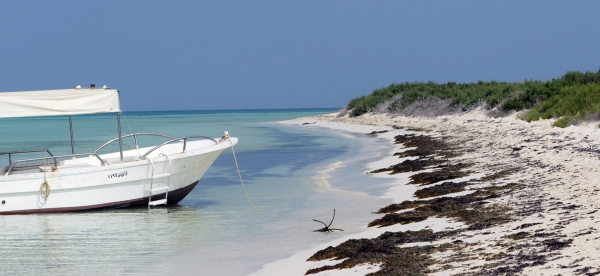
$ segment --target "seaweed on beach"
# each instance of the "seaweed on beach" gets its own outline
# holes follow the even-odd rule
[[[420,199],[434,197],[454,193],[465,191],[465,188],[468,184],[468,182],[457,182],[459,183],[451,182],[445,182],[440,184],[418,190],[413,194]]]
[[[541,223],[525,223],[519,226],[512,230],[514,230],[523,229],[531,227],[536,225],[543,224]]]
[[[419,171],[430,168],[436,169],[432,172],[423,172],[412,175],[410,184],[417,184],[426,185],[441,181],[445,181],[466,176],[472,172],[462,170],[471,166],[471,164],[460,163],[458,164],[450,164],[449,158],[461,155],[456,148],[451,146],[447,143],[445,138],[435,138],[430,136],[409,134],[395,136],[395,144],[402,143],[405,147],[414,148],[394,154],[394,156],[405,157],[420,157],[415,160],[407,160],[389,167],[371,171],[370,173],[390,172],[390,174]]]
[[[441,164],[447,161],[438,160],[431,158],[428,159],[405,160],[402,162],[392,166],[385,168],[374,170],[368,173],[378,173],[382,172],[391,171],[390,174],[395,174],[399,173],[419,171],[427,168],[433,166]]]
[[[446,142],[446,138],[435,138],[431,136],[410,134],[404,134],[395,136],[395,144],[402,144],[406,147],[415,149],[410,149],[400,152],[394,154],[394,156],[405,157],[419,157],[434,156],[442,157],[446,159],[458,156],[460,155],[456,148],[451,146]]]
[[[527,267],[539,266],[545,264],[550,260],[557,258],[557,253],[552,251],[557,251],[569,246],[572,243],[573,239],[561,240],[554,238],[543,240],[538,240],[536,239],[525,242],[517,246],[512,246],[509,250],[519,251],[517,255],[506,254],[502,252],[491,257],[490,259],[497,259],[502,261],[485,265],[485,272],[478,273],[475,275],[509,275],[521,273]],[[524,240],[533,236],[525,232],[520,232],[515,234],[504,236],[506,238],[517,240]]]
[[[465,176],[471,172],[461,170],[470,166],[470,164],[450,164],[449,158],[459,156],[460,154],[457,148],[449,145],[444,138],[436,138],[424,135],[406,134],[395,136],[395,144],[401,144],[410,149],[400,152],[394,154],[394,156],[405,157],[418,157],[418,159],[412,160],[404,160],[403,162],[384,168],[374,170],[368,173],[390,172],[392,174],[419,171],[430,168],[437,169],[433,172],[424,172],[411,176],[411,184],[430,184],[439,181],[448,180]]]
[[[442,231],[436,232],[430,229],[423,229],[416,231],[392,232],[386,232],[380,235],[377,239],[387,240],[391,240],[397,244],[402,244],[420,242],[429,242],[456,235],[463,230]]]
[[[377,226],[382,227],[397,224],[405,224],[415,222],[423,221],[431,217],[442,217],[453,218],[466,224],[471,229],[484,229],[497,224],[509,221],[510,220],[506,213],[509,209],[506,207],[497,205],[473,207],[472,200],[465,196],[463,197],[444,197],[433,200],[429,203],[416,208],[414,210],[398,213],[389,213],[384,216],[369,223],[369,227]],[[477,200],[484,200],[478,198]]]
[[[386,232],[374,239],[352,239],[334,247],[331,246],[325,249],[318,251],[306,261],[316,261],[332,259],[339,260],[346,259],[340,263],[335,265],[328,265],[313,269],[307,271],[307,275],[333,269],[337,269],[350,268],[360,264],[368,263],[372,264],[381,263],[380,270],[368,275],[425,275],[430,272],[428,267],[437,262],[429,256],[433,253],[461,247],[461,245],[450,243],[446,243],[434,246],[430,245],[425,246],[399,247],[400,245],[409,243],[433,241],[456,235],[460,230],[445,231],[435,232],[429,229],[424,230],[399,232]]]
[[[463,198],[470,198],[470,202],[481,201],[490,198],[497,197],[499,193],[505,190],[512,190],[518,188],[519,184],[513,183],[503,185],[496,185],[477,190],[473,193],[468,195],[460,196]],[[404,201],[400,203],[391,204],[378,210],[376,213],[381,214],[393,213],[398,211],[416,208],[423,205],[432,203],[432,201],[436,201],[441,199],[435,199],[431,200],[424,200]],[[460,198],[459,196],[454,198]]]
[[[455,218],[463,222],[473,228],[483,229],[500,222],[506,222],[507,218],[504,214],[508,211],[507,207],[498,206],[494,205],[486,207],[481,205],[487,199],[499,196],[499,193],[507,192],[518,187],[518,184],[513,183],[500,186],[492,186],[479,189],[470,194],[456,197],[443,197],[427,200],[405,201],[399,204],[393,204],[380,209],[377,213],[387,214],[383,217],[370,222],[369,227],[376,226],[387,226],[399,223],[402,224],[413,222],[421,221],[433,216]],[[398,213],[396,211],[414,208],[414,210]]]
[[[418,207],[426,203],[424,202],[426,201],[418,201],[420,200],[412,201],[407,201],[409,200],[398,203],[397,203],[389,205],[378,210],[376,213],[380,214],[391,213],[402,210],[411,209]]]
[[[570,245],[573,241],[573,239],[570,239],[562,241],[558,240],[559,239],[551,238],[553,239],[544,240],[543,242],[545,246],[544,251],[551,251],[560,250],[566,247],[570,246]]]
[[[410,177],[411,181],[407,184],[414,184],[427,185],[438,182],[450,180],[467,176],[473,172],[469,171],[463,171],[463,169],[472,166],[469,164],[459,163],[459,164],[439,166],[438,169],[432,172],[424,172],[415,174]]]
[[[531,234],[527,232],[523,231],[513,234],[507,235],[505,235],[504,238],[512,239],[514,240],[518,240],[526,238],[530,236],[531,236]]]
[[[378,242],[373,242],[367,239],[350,240],[345,243],[354,243],[351,246],[358,248],[357,252],[347,259],[338,264],[324,266],[308,270],[305,275],[315,274],[326,270],[351,268],[357,265],[368,263],[371,264],[381,263],[380,270],[366,275],[425,275],[429,272],[428,267],[436,262],[429,256],[434,252],[445,249],[441,246],[429,246],[402,248],[395,247],[393,244],[382,244]],[[337,247],[342,251],[346,251],[345,244]],[[323,259],[313,256],[309,260],[314,261]]]
[[[429,130],[423,128],[415,127],[409,127],[405,130],[409,131],[422,132],[429,132]]]
[[[383,130],[381,131],[371,131],[373,132],[366,134],[369,135],[373,136],[378,134],[390,132],[387,130]]]
[[[387,226],[395,224],[406,224],[425,220],[430,217],[445,217],[454,218],[465,223],[474,229],[483,229],[508,220],[505,214],[508,208],[497,206],[483,206],[486,199],[497,197],[500,190],[514,189],[515,183],[502,186],[492,186],[476,190],[472,193],[467,195],[454,197],[444,197],[428,200],[405,201],[399,204],[394,204],[380,209],[377,213],[387,213],[384,217],[372,221],[368,226]],[[417,147],[411,151],[420,158],[416,160],[408,160],[390,167],[371,172],[391,171],[396,173],[421,170],[430,167],[434,167],[435,171],[418,173],[411,176],[409,184],[427,185],[438,182],[447,181],[437,185],[417,190],[414,195],[420,199],[439,196],[464,191],[469,182],[450,182],[450,180],[467,176],[472,172],[463,170],[473,165],[465,163],[451,164],[447,158],[457,155],[444,139],[421,135],[408,134],[395,136],[396,143],[402,143],[408,147]],[[487,181],[508,175],[514,171],[504,170],[481,179]],[[400,213],[394,213],[398,210],[413,209],[412,210]],[[447,160],[434,159],[434,157],[445,157]],[[427,155],[430,159],[424,159]]]

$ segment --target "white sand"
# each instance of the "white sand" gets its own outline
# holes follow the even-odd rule
[[[390,155],[403,149],[401,145],[393,145],[392,138],[405,130],[394,130],[391,125],[431,130],[427,135],[443,135],[460,144],[467,152],[452,161],[476,164],[470,170],[482,172],[464,179],[478,178],[490,171],[497,171],[502,168],[520,167],[522,170],[498,182],[513,183],[518,181],[522,186],[512,197],[494,199],[495,203],[513,207],[517,220],[488,229],[463,233],[460,237],[468,245],[465,252],[444,252],[433,257],[443,260],[459,253],[471,257],[451,264],[452,268],[437,266],[430,267],[442,275],[484,271],[483,265],[495,264],[499,260],[488,257],[503,252],[502,266],[525,264],[525,268],[518,273],[525,275],[567,275],[598,272],[600,261],[600,232],[598,228],[600,197],[598,183],[600,179],[600,130],[595,123],[561,129],[552,127],[549,120],[528,123],[511,116],[503,118],[487,118],[480,109],[458,116],[444,116],[433,118],[421,118],[368,114],[356,118],[338,117],[335,113],[285,122],[306,127],[324,127],[365,134],[374,131],[388,130],[388,133],[378,134],[378,138],[390,138],[389,153],[378,161],[368,165],[368,170],[386,167],[403,161]],[[299,252],[289,258],[266,265],[253,275],[303,275],[308,269],[336,263],[341,261],[305,262],[311,255],[328,246],[335,246],[344,241],[353,238],[373,238],[386,231],[401,231],[422,229],[427,226],[436,231],[463,226],[461,224],[444,219],[429,219],[423,222],[404,225],[397,225],[381,228],[369,228],[358,234],[344,237],[306,251]],[[391,178],[397,183],[384,196],[400,202],[411,198],[417,187],[406,184],[411,173],[391,175],[380,173],[372,176]],[[362,275],[378,270],[378,263],[337,271],[325,271],[315,275]],[[561,249],[551,249],[548,245],[551,239],[561,242],[573,240]],[[532,236],[526,239],[509,239],[504,236],[524,231]],[[534,264],[535,258],[527,259],[522,256],[544,256],[544,261]]]

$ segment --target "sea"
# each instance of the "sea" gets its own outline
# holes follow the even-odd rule
[[[121,117],[122,135],[133,133],[159,133],[177,137],[199,135],[218,138],[226,131],[240,141],[234,148],[247,195],[240,183],[232,151],[228,149],[217,159],[190,194],[176,206],[158,207],[150,211],[146,208],[127,208],[52,214],[14,215],[0,216],[0,274],[7,275],[116,275],[246,275],[257,271],[264,265],[343,236],[365,231],[368,222],[378,217],[373,212],[391,202],[381,197],[391,184],[366,174],[366,163],[375,161],[387,154],[389,142],[363,134],[351,133],[309,125],[285,124],[279,122],[296,118],[329,113],[337,109],[274,109],[270,110],[238,110],[125,112]],[[55,155],[71,154],[69,117],[0,119],[0,152],[33,149],[48,149]],[[107,141],[117,137],[117,119],[115,114],[73,116],[74,148],[76,153],[91,152]],[[330,233],[314,232],[324,226],[313,219],[329,223],[336,209],[332,227],[345,230]],[[140,146],[148,146],[161,141],[157,138],[139,139]],[[8,155],[0,155],[0,163],[9,165]],[[33,154],[14,155],[12,159],[31,158]],[[127,139],[123,146],[128,149],[134,143]],[[251,206],[247,197],[252,201],[261,214]]]

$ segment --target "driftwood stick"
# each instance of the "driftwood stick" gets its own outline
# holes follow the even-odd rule
[[[333,222],[335,218],[335,207],[334,209],[333,217],[328,226],[326,223],[325,223],[319,220],[313,219],[313,221],[317,222],[322,223],[325,227],[322,228],[317,230],[314,230],[314,232],[332,232],[335,230],[339,231],[343,231],[345,230],[334,228],[330,228],[330,227]]]

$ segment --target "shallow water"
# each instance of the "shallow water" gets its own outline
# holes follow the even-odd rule
[[[2,247],[0,272],[12,274],[160,274],[164,273],[242,275],[255,271],[265,264],[338,237],[362,231],[367,222],[377,217],[370,213],[390,201],[376,197],[385,191],[388,183],[361,176],[365,162],[377,158],[380,149],[371,143],[375,138],[358,135],[348,138],[337,132],[311,126],[290,126],[273,122],[324,113],[332,110],[252,110],[230,111],[142,112],[127,113],[123,120],[123,134],[134,132],[156,132],[174,136],[199,135],[218,137],[226,130],[241,140],[235,149],[246,188],[256,207],[271,216],[258,215],[251,207],[239,182],[231,152],[222,154],[204,176],[197,187],[178,206],[158,209],[150,213],[145,209],[123,209],[43,215],[0,216],[0,236]],[[30,148],[50,148],[54,154],[68,154],[70,150],[68,119],[64,118],[0,119],[0,151]],[[74,117],[76,152],[90,152],[106,141],[117,136],[115,115]],[[335,207],[337,212],[334,226],[347,231],[327,234],[311,232],[323,226],[311,219],[329,221]],[[146,139],[141,145],[157,143],[155,139]],[[0,162],[8,163],[6,156],[0,156]]]

